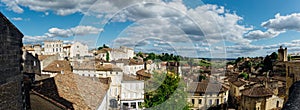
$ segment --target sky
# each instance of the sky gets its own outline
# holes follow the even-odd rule
[[[92,49],[106,44],[113,48],[124,46],[134,48],[136,52],[172,53],[178,55],[193,57],[220,58],[227,58],[264,56],[276,52],[279,46],[287,47],[290,54],[300,52],[300,0],[198,0],[101,0],[4,0],[0,0],[0,10],[24,35],[23,44],[42,44],[44,40],[62,40],[66,43],[80,42],[88,45]]]

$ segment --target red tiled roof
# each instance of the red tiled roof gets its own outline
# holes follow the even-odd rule
[[[70,102],[72,103],[71,107],[72,107],[76,110],[95,110],[101,103],[104,99],[103,99],[109,87],[107,84],[104,84],[98,81],[93,80],[87,77],[82,76],[69,72],[64,73],[66,74],[59,74],[55,77],[39,81],[41,82],[39,86],[34,86],[33,90],[47,97],[56,101],[56,102],[70,107]]]
[[[39,55],[38,58],[41,62],[42,61],[47,58],[55,55]]]
[[[248,89],[245,89],[243,92],[242,90],[242,95],[250,97],[269,97],[273,95],[273,92],[268,88],[263,87],[265,86],[261,86],[257,87],[253,87]]]
[[[138,75],[144,76],[145,77],[149,77],[149,79],[152,75],[148,73],[145,73],[147,72],[143,69],[139,70],[135,73]]]
[[[60,60],[56,60],[54,61],[44,68],[42,71],[46,72],[50,72],[61,73],[61,71],[72,71],[71,68],[71,66],[69,62],[67,61]]]
[[[123,73],[122,81],[137,81],[137,80],[136,76],[131,76],[124,74]]]
[[[205,80],[201,82],[195,82],[189,83],[188,88],[188,92],[199,93],[203,93],[208,92],[217,93],[215,92],[219,93],[224,92],[228,90],[228,88],[227,88],[220,83],[214,82],[210,82],[207,80]]]

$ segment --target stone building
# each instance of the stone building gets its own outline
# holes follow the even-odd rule
[[[246,82],[243,80],[236,78],[231,78],[228,80],[229,82],[230,87],[229,94],[230,103],[235,104],[237,104],[233,106],[235,107],[239,106],[239,104],[241,100],[241,92],[244,88],[245,89]]]
[[[258,87],[254,87],[246,89],[242,91],[241,104],[241,106],[237,109],[242,110],[265,110],[278,109],[282,108],[284,100],[275,95],[274,94],[272,90],[263,86],[256,86]]]
[[[278,50],[278,61],[285,62],[283,61],[288,61],[287,58],[287,48],[283,49],[281,45],[280,48]]]
[[[134,56],[134,50],[131,48],[126,47],[122,46],[119,47],[121,48],[117,48],[113,49],[109,52],[110,56],[110,60],[127,59],[132,59]]]
[[[34,99],[31,100],[42,100],[40,101],[33,101],[32,104],[32,109],[35,110],[43,109],[50,110],[103,110],[107,108],[105,104],[107,104],[107,101],[105,97],[107,93],[109,88],[109,84],[105,83],[102,83],[98,80],[87,77],[80,76],[69,71],[67,71],[63,74],[59,74],[54,77],[45,79],[38,81],[37,80],[37,85],[33,87],[33,90],[31,95]]]
[[[67,44],[69,45],[64,45],[63,48],[63,56],[64,58],[69,57],[70,57],[70,52],[71,44]]]
[[[88,46],[79,42],[75,42],[75,43],[71,45],[70,50],[70,57],[73,58],[79,58],[87,56],[91,56],[90,55],[88,52]]]
[[[299,110],[300,108],[300,93],[299,95],[300,91],[300,81],[298,81],[294,83],[290,88],[289,94],[290,94],[288,99],[284,105],[282,110]]]
[[[300,80],[300,61],[290,61],[286,63],[286,96],[290,95],[289,94],[289,89],[292,85],[294,83]],[[286,98],[287,100],[287,97]]]
[[[131,75],[136,75],[136,72],[142,69],[144,69],[144,62],[142,60],[128,59],[118,59],[120,60],[115,60],[110,62],[114,64],[117,66],[122,69],[124,74]]]
[[[22,43],[23,34],[0,12],[0,63],[0,73],[1,77],[0,78],[0,110],[20,110],[25,109],[26,105],[25,100],[22,93],[22,82],[23,76],[21,72],[22,70],[21,66],[22,60],[22,51],[21,49],[23,44]]]
[[[42,46],[40,44],[36,44],[32,46],[34,47],[33,48],[35,52],[35,54],[40,55],[42,55]]]
[[[188,93],[190,94],[187,100],[191,105],[190,104],[191,108],[189,109],[194,110],[207,109],[211,107],[219,107],[223,105],[227,104],[229,92],[227,88],[220,83],[214,81],[210,82],[208,80],[204,80],[200,82],[196,82],[188,83]]]
[[[23,71],[22,69],[23,77],[24,86],[23,88],[25,95],[23,96],[25,100],[26,104],[26,108],[29,109],[31,108],[30,103],[30,98],[29,94],[31,87],[35,80],[35,76],[37,75],[41,75],[41,72],[40,63],[37,57],[33,56],[32,54],[28,52],[23,48],[23,53],[22,57],[23,61],[22,65]]]
[[[130,109],[141,110],[143,109],[139,107],[144,100],[144,81],[138,80],[137,81],[136,77],[129,76],[124,74],[121,83],[121,95],[120,99],[121,109]]]
[[[63,41],[44,41],[44,53],[45,55],[49,55],[60,54],[62,57],[63,49]]]
[[[52,62],[44,68],[42,70],[42,74],[45,75],[49,75],[49,77],[53,77],[57,75],[58,74],[64,74],[64,72],[68,71],[72,71],[70,63],[68,61],[60,60],[56,60]]]
[[[145,80],[145,81],[151,78],[152,74],[151,74],[147,71],[144,69],[142,69],[136,72],[137,78],[139,80]]]
[[[33,44],[35,45],[29,44],[27,44],[24,46],[23,47],[29,54],[30,52],[33,56],[42,55],[43,54],[42,47],[40,44]]]

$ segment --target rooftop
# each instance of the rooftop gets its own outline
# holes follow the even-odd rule
[[[122,71],[122,69],[113,64],[102,64],[101,62],[95,61],[84,61],[82,62],[72,62],[73,64],[73,69],[78,70],[89,70],[104,71]]]
[[[60,74],[54,77],[39,81],[41,85],[34,87],[33,90],[61,104],[70,104],[68,103],[63,103],[68,101],[72,103],[72,105],[65,105],[68,106],[72,106],[76,110],[95,110],[101,103],[109,87],[107,84],[104,84],[98,81],[93,80],[89,78],[74,74],[70,72],[66,72],[65,74]]]
[[[188,88],[188,92],[195,93],[207,93],[205,92],[214,93],[220,93],[224,92],[228,90],[228,88],[227,88],[220,83],[216,82],[212,81],[214,82],[209,82],[209,80],[205,80],[200,82],[195,82],[189,83]]]
[[[122,81],[138,81],[136,77],[137,76],[134,76],[123,74]]]
[[[246,89],[242,91],[242,95],[250,97],[269,97],[273,95],[273,93],[271,89],[267,88],[264,86],[257,86],[259,87],[254,87]]]
[[[38,58],[41,62],[42,61],[49,57],[53,56],[55,55],[39,55]]]
[[[47,72],[53,72],[60,73],[62,71],[72,71],[70,63],[67,61],[60,60],[56,60],[54,61],[44,68],[42,71]]]
[[[145,69],[140,69],[142,70],[139,70],[135,73],[138,75],[144,76],[145,77],[149,77],[149,79],[152,75],[149,73],[147,73]]]

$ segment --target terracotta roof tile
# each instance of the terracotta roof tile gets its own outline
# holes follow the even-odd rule
[[[56,60],[54,61],[44,68],[42,71],[46,72],[50,72],[61,73],[61,71],[65,71],[63,72],[68,71],[72,71],[71,68],[71,66],[69,62],[67,61],[60,60]]]
[[[139,70],[135,73],[138,75],[144,76],[145,77],[149,77],[149,79],[152,75],[150,73],[146,73],[146,70],[144,69],[140,69],[142,70]]]
[[[242,95],[250,97],[268,97],[273,95],[272,89],[271,91],[269,88],[265,88],[264,86],[260,86],[258,87],[254,87],[247,89],[246,88],[243,92],[242,90]]]
[[[124,74],[123,73],[122,81],[138,81],[136,77],[137,76],[132,76]]]
[[[55,55],[39,55],[38,58],[41,62],[42,61],[49,57],[53,56]]]
[[[77,110],[95,110],[103,100],[104,97],[109,87],[107,84],[104,84],[98,81],[93,80],[89,78],[78,75],[70,72],[66,72],[65,74],[59,74],[56,76],[52,78],[46,79],[39,82],[43,82],[38,86],[34,87],[33,90],[41,94],[58,102],[59,103],[64,105],[69,103],[65,102],[67,101],[71,102],[74,109]],[[69,106],[71,105],[66,105]]]
[[[78,70],[90,70],[105,71],[122,71],[122,69],[113,64],[102,64],[101,62],[95,61],[85,61],[83,62],[72,62],[73,64],[73,69]]]
[[[189,83],[188,88],[188,92],[197,93],[202,93],[209,92],[216,93],[216,92],[220,93],[228,90],[228,88],[227,88],[220,83],[214,82],[210,82],[207,80],[200,82],[195,82]]]

